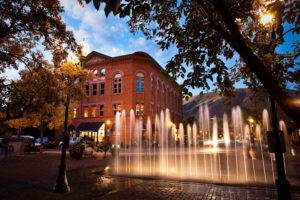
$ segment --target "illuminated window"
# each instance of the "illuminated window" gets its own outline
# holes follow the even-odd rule
[[[92,116],[92,117],[96,117],[96,106],[94,104],[92,107],[92,114],[91,112]]]
[[[89,96],[89,84],[88,86],[87,84],[85,88],[87,96]]]
[[[101,77],[104,77],[105,75],[105,71],[106,71],[104,67],[101,71]]]
[[[137,103],[136,106],[136,115],[143,115],[144,113],[144,104],[142,103]]]
[[[73,113],[74,114],[73,117],[76,118],[77,114],[77,110],[78,109],[74,108]]]
[[[121,112],[121,104],[113,104],[113,112],[115,116],[117,112]]]
[[[104,106],[105,105],[101,104],[99,110],[100,108],[100,116],[104,116]]]
[[[100,86],[100,95],[104,95],[105,93],[105,83],[101,83]]]
[[[144,75],[142,73],[138,73],[136,79],[136,92],[139,93],[144,93]]]
[[[96,96],[97,94],[97,84],[93,84],[93,96]]]
[[[85,106],[84,109],[84,117],[88,117],[88,113],[89,111],[88,106]]]
[[[121,80],[121,74],[116,74],[114,78],[114,85],[113,92],[116,94],[121,93],[121,85],[122,87]]]

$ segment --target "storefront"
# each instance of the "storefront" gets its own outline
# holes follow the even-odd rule
[[[79,136],[83,137],[85,136],[89,138],[91,138],[96,142],[102,142],[104,138],[105,134],[105,123],[103,122],[81,122],[77,128],[76,127],[76,132],[79,133]]]

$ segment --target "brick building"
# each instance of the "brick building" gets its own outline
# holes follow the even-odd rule
[[[94,138],[97,141],[102,141],[105,134],[109,135],[112,140],[114,132],[115,116],[116,112],[125,109],[126,115],[126,119],[129,119],[131,108],[135,111],[136,116],[142,116],[144,125],[149,115],[153,125],[155,118],[155,114],[169,107],[172,122],[177,124],[183,120],[182,97],[178,88],[178,84],[172,79],[168,75],[154,59],[146,53],[142,52],[137,52],[127,55],[114,57],[110,57],[94,51],[86,56],[84,67],[90,70],[93,70],[96,76],[95,80],[83,81],[78,82],[85,88],[88,97],[79,102],[79,106],[74,112],[75,117],[72,122],[72,127],[77,131],[77,135],[87,135]],[[127,141],[127,144],[131,142]]]

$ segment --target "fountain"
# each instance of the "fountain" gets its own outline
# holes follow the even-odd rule
[[[266,133],[270,128],[268,114],[266,110],[263,111],[263,121],[262,126],[257,125],[254,127],[244,124],[242,112],[239,106],[232,108],[231,119],[224,113],[221,127],[222,133],[218,127],[218,120],[216,116],[210,119],[209,109],[207,103],[199,106],[199,114],[198,123],[188,124],[185,133],[183,124],[179,124],[177,129],[175,124],[170,121],[170,111],[167,109],[156,115],[153,123],[150,117],[146,116],[146,126],[143,125],[143,118],[140,117],[136,118],[134,111],[130,111],[129,135],[125,134],[126,128],[126,119],[125,111],[116,114],[116,135],[115,146],[119,147],[121,140],[121,134],[125,137],[125,146],[121,146],[119,156],[115,157],[113,173],[117,175],[155,177],[173,179],[203,181],[213,182],[217,183],[270,184],[274,183],[275,177],[272,155],[266,150]],[[281,129],[285,130],[284,122],[280,122]]]

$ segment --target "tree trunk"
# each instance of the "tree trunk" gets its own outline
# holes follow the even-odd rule
[[[300,106],[297,104],[296,99],[292,98],[283,87],[279,85],[278,81],[272,76],[272,72],[265,66],[247,45],[236,24],[231,14],[226,7],[226,5],[223,0],[213,0],[212,2],[215,7],[221,16],[222,16],[225,23],[231,34],[230,38],[226,37],[225,39],[231,46],[241,57],[250,69],[258,78],[268,92],[278,104],[281,108],[295,123],[300,124]]]
[[[40,153],[44,152],[43,151],[43,131],[44,133],[43,129],[44,131],[43,122],[41,119],[40,124]]]

